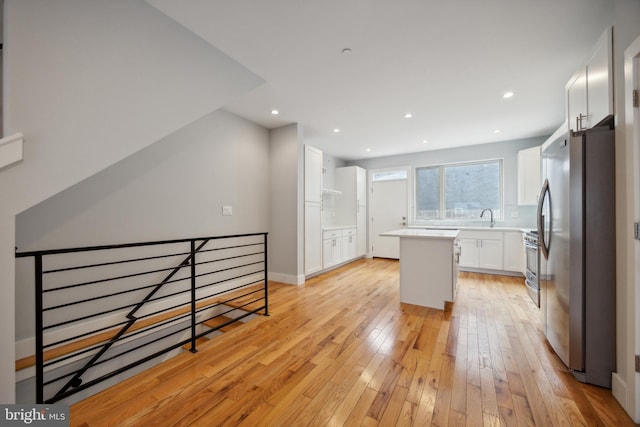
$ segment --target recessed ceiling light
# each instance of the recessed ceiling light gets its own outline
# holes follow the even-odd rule
[[[429,141],[425,139],[425,140],[422,141],[423,144],[427,144]]]
[[[501,129],[495,129],[493,132],[496,134],[500,133],[501,131]]]
[[[352,49],[348,48],[343,48],[345,49],[342,49],[341,53],[346,56],[350,55],[352,53]]]
[[[369,152],[371,152],[371,150],[372,149],[368,148],[364,151]]]
[[[504,92],[503,98],[506,99],[510,98],[514,96],[514,92],[509,91],[505,93]]]
[[[274,110],[271,110],[271,114],[274,115],[278,115],[279,113],[280,112],[276,109],[272,109]]]
[[[334,128],[333,131],[335,133],[339,133],[340,131],[340,129],[336,128]]]
[[[408,118],[412,118],[413,117],[412,113],[407,113],[403,116],[408,119]]]

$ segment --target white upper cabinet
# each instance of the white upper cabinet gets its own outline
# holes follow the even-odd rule
[[[336,223],[348,226],[356,225],[357,230],[357,248],[356,255],[361,256],[366,254],[367,219],[366,212],[367,208],[366,173],[365,169],[355,166],[336,168],[336,184],[338,188],[342,193],[337,201],[336,218]]]
[[[518,205],[537,205],[539,192],[542,186],[541,179],[541,155],[540,146],[531,147],[531,148],[519,151],[517,156],[518,164]]]
[[[304,179],[305,191],[304,195],[305,201],[321,203],[322,201],[322,178],[323,156],[322,151],[312,147],[305,145],[305,152],[304,163],[305,167],[304,172]]]
[[[599,38],[585,65],[578,70],[566,85],[567,117],[568,128],[573,131],[579,131],[591,128],[607,116],[614,113],[613,101],[612,38],[612,31],[609,27]]]

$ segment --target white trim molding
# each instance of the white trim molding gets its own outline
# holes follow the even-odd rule
[[[24,139],[23,134],[17,132],[16,134],[0,139],[0,169],[16,163],[23,159],[23,143]]]

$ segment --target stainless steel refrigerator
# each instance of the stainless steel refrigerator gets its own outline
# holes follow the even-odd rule
[[[611,373],[615,370],[615,170],[613,117],[609,117],[593,128],[582,132],[563,135],[544,148],[542,153],[544,182],[538,207],[538,239],[541,253],[540,270],[541,312],[545,336],[556,353],[580,381],[611,388]]]

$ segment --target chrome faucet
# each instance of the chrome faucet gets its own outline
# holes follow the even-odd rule
[[[492,209],[487,208],[481,211],[480,218],[482,218],[485,212],[488,211],[490,212],[490,227],[494,227],[495,225],[494,215]]]

